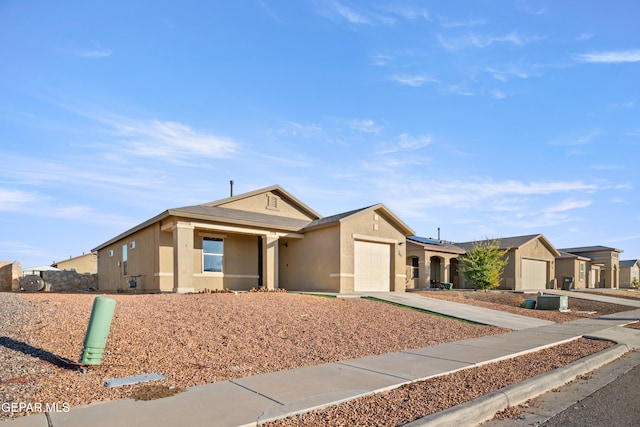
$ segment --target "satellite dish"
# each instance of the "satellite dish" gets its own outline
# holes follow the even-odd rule
[[[20,285],[23,291],[28,292],[37,292],[43,290],[45,286],[44,280],[40,277],[36,275],[28,275],[23,277],[20,281]]]

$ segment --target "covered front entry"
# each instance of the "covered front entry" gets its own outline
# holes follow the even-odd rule
[[[391,245],[382,243],[376,243],[356,240],[354,243],[354,291],[358,292],[369,291],[390,291],[391,287]]]
[[[545,261],[529,259],[522,259],[522,289],[546,289],[548,280],[547,271],[547,262]]]

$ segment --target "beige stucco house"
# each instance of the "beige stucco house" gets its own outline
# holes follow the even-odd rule
[[[631,288],[634,280],[640,281],[640,260],[636,259],[631,260],[619,260],[620,272],[620,288]]]
[[[66,260],[56,262],[52,264],[52,266],[61,270],[73,271],[82,274],[93,274],[97,273],[97,255],[94,251],[90,253],[81,255],[80,256],[72,257]]]
[[[563,250],[559,250],[560,255],[556,259],[556,276],[558,280],[558,287],[567,290],[571,288],[595,288],[600,282],[602,264],[594,263],[591,258],[570,253]]]
[[[144,291],[189,292],[224,289],[245,290],[262,286],[270,289],[305,290],[340,292],[382,290],[405,291],[406,236],[414,234],[412,230],[383,205],[379,204],[329,217],[323,217],[279,186],[269,187],[208,203],[168,210],[111,239],[94,249],[98,254],[99,290],[127,289],[135,278],[137,289]]]
[[[566,248],[560,249],[561,251],[590,259],[589,269],[589,275],[587,279],[587,284],[589,288],[619,288],[620,278],[619,255],[624,251],[614,248],[602,246],[588,246],[586,247]]]
[[[407,238],[407,258],[408,272],[407,289],[423,289],[434,287],[434,284],[445,282],[453,284],[455,288],[460,288],[460,280],[457,269],[458,261],[458,257],[465,253],[465,249],[445,241],[415,236],[411,236]]]
[[[555,277],[555,259],[560,255],[557,249],[541,234],[518,236],[498,239],[500,250],[507,250],[506,256],[508,261],[505,267],[502,280],[499,289],[516,290],[539,290],[551,288]],[[455,244],[469,252],[478,242],[466,242]],[[460,276],[460,288],[470,288],[471,284],[465,284],[464,277]]]

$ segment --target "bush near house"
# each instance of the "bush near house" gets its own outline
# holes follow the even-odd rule
[[[505,255],[509,250],[499,250],[499,241],[495,240],[485,240],[474,244],[472,249],[465,254],[460,261],[459,270],[464,276],[466,280],[472,284],[475,288],[484,290],[493,289],[499,286],[505,266],[506,266],[508,259]]]

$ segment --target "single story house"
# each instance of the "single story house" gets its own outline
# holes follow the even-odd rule
[[[455,288],[459,288],[460,284],[460,280],[457,267],[458,263],[458,257],[462,255],[466,252],[464,249],[449,242],[416,236],[407,237],[407,258],[408,272],[407,289],[424,289],[432,287],[434,284],[444,282],[453,284]]]
[[[382,204],[378,204],[328,217],[323,217],[278,185],[199,205],[169,209],[94,248],[98,256],[99,290],[122,290],[133,285],[143,291],[182,292],[196,292],[208,290],[246,290],[261,286],[271,289],[330,291],[341,293],[359,291],[405,291],[406,236],[413,235],[414,231]]]
[[[640,260],[636,259],[631,260],[619,260],[620,272],[620,288],[631,288],[634,281],[640,281]]]
[[[97,273],[97,255],[94,251],[89,253],[70,258],[62,261],[54,262],[51,266],[62,270],[73,271],[82,274],[93,274]]]
[[[619,288],[620,278],[619,255],[624,251],[614,248],[602,246],[587,246],[585,247],[563,248],[561,251],[590,259],[590,266],[599,267],[599,270],[595,269],[589,269],[588,287],[599,288]],[[596,275],[599,271],[599,277]]]
[[[553,288],[553,280],[555,276],[555,260],[560,254],[556,248],[541,234],[518,236],[498,239],[500,250],[506,250],[507,263],[499,289],[512,290],[540,290]],[[472,250],[474,246],[483,241],[456,243],[456,245],[468,251]],[[464,282],[464,278],[461,274],[460,281],[460,288],[469,288],[473,286]]]
[[[566,290],[572,288],[593,288],[598,287],[601,279],[601,270],[604,264],[594,263],[592,259],[588,257],[570,253],[563,250],[559,250],[560,256],[556,258],[556,276],[558,280],[558,287]]]

